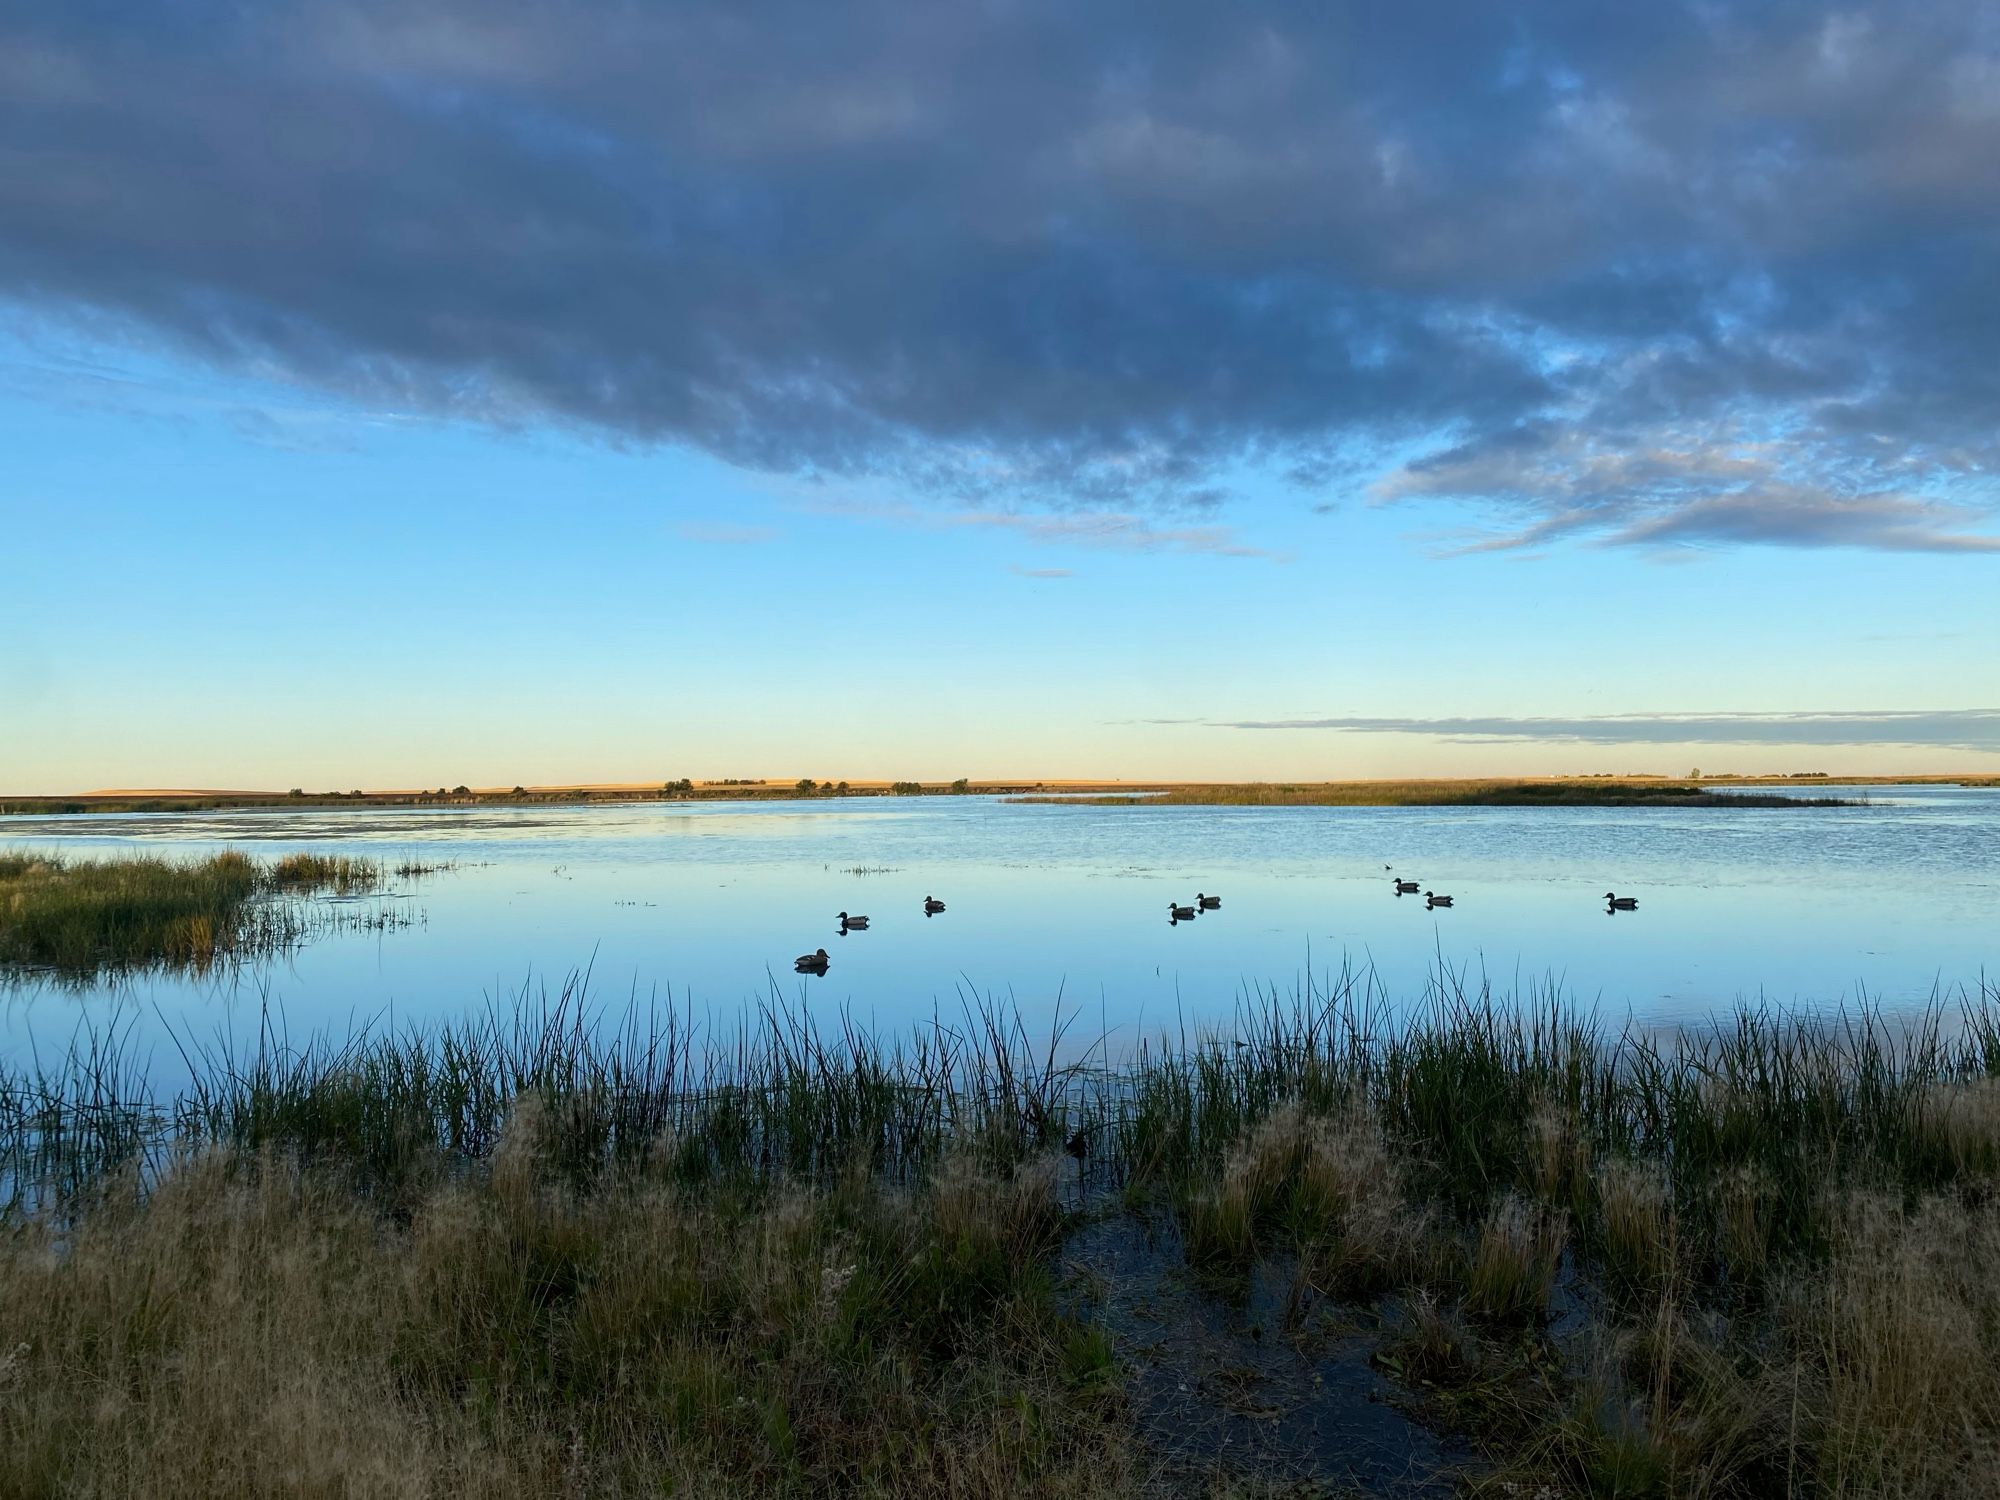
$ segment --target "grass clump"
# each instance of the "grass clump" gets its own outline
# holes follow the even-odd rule
[[[1665,1174],[1659,1166],[1617,1158],[1604,1165],[1597,1177],[1597,1223],[1603,1260],[1610,1276],[1619,1286],[1635,1289],[1658,1288],[1673,1272],[1677,1259],[1674,1241],[1676,1226]]]
[[[1418,1278],[1431,1239],[1429,1216],[1406,1199],[1400,1160],[1375,1124],[1366,1118],[1314,1119],[1296,1105],[1287,1105],[1258,1123],[1246,1140],[1229,1153],[1212,1179],[1192,1188],[1186,1199],[1183,1238],[1190,1263],[1229,1275],[1242,1276],[1260,1250],[1287,1250],[1299,1258],[1301,1276],[1321,1294],[1356,1295]]]
[[[265,865],[233,850],[202,858],[171,859],[145,855],[73,861],[55,855],[0,855],[0,971],[49,971],[65,979],[87,980],[99,974],[165,966],[203,971],[222,961],[280,950],[307,937],[316,926],[297,899],[317,894],[347,896],[379,891],[383,877],[380,865],[368,859],[295,853]]]
[[[1562,1220],[1511,1196],[1495,1205],[1479,1229],[1466,1277],[1465,1307],[1474,1316],[1506,1323],[1539,1320],[1547,1316],[1565,1239],[1565,1227]]]
[[[310,853],[296,853],[282,857],[270,866],[267,879],[271,889],[296,892],[328,892],[339,895],[371,892],[382,886],[383,867],[375,860],[350,856],[334,856]]]

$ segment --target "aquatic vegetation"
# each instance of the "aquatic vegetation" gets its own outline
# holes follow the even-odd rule
[[[389,927],[408,920],[394,911],[329,913],[305,908],[300,898],[321,894],[348,896],[378,891],[384,879],[380,863],[363,858],[294,854],[267,865],[231,850],[204,858],[166,858],[144,855],[85,860],[34,854],[0,855],[0,975],[46,973],[68,982],[161,966],[202,972],[217,964],[285,949],[322,930]]]
[[[452,858],[430,859],[411,857],[399,861],[390,871],[399,879],[419,879],[458,869],[461,862]]]
[[[360,857],[294,853],[280,858],[270,868],[268,879],[273,888],[298,892],[325,891],[342,895],[377,890],[383,882],[383,868],[378,861]]]
[[[26,1347],[7,1376],[32,1398],[0,1405],[0,1488],[159,1489],[159,1433],[184,1431],[240,1492],[257,1488],[271,1455],[222,1455],[225,1433],[275,1421],[273,1391],[302,1404],[274,1452],[337,1466],[388,1451],[423,1475],[468,1472],[476,1433],[491,1487],[714,1485],[725,1472],[780,1493],[838,1484],[877,1492],[1058,1493],[1076,1464],[1096,1465],[1091,1493],[1140,1493],[1148,1475],[1216,1462],[1219,1492],[1272,1477],[1229,1469],[1188,1423],[1134,1427],[1125,1382],[1159,1355],[1160,1324],[1121,1322],[1110,1278],[1154,1278],[1137,1301],[1200,1305],[1244,1340],[1360,1340],[1411,1415],[1467,1442],[1478,1493],[1817,1495],[1985,1493],[2000,1471],[2000,989],[1938,998],[1918,1016],[1753,1010],[1673,1034],[1610,1030],[1545,994],[1507,1000],[1439,973],[1418,1006],[1392,1008],[1368,974],[1246,1004],[1229,1028],[1151,1043],[1118,1060],[968,996],[959,1015],[889,1039],[774,997],[731,1035],[704,1031],[672,1004],[603,1011],[588,1000],[587,975],[434,1029],[292,1040],[274,1020],[240,1053],[182,1040],[189,1085],[156,1097],[117,1033],[80,1032],[67,1058],[0,1074],[0,1323]],[[1157,1249],[1141,1263],[1097,1260],[1095,1227],[1131,1222]],[[337,1460],[326,1446],[344,1429],[370,1434]],[[199,1390],[191,1369],[246,1371]],[[1331,1449],[1320,1480],[1348,1484]]]

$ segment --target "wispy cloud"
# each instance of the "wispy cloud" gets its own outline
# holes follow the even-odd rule
[[[2000,554],[2000,535],[1971,533],[1954,528],[1992,518],[1971,507],[1939,504],[1891,494],[1842,497],[1795,487],[1705,497],[1673,510],[1636,519],[1606,539],[1615,545],[1712,544],[1748,543],[1805,547],[1860,547],[1888,551]]]
[[[1639,714],[1568,718],[1548,717],[1332,717],[1204,722],[1211,727],[1260,731],[1326,731],[1355,734],[1411,734],[1431,736],[1455,743],[1738,744],[1821,746],[1854,745],[1926,746],[1974,751],[2000,751],[2000,709],[1923,711],[1857,711],[1777,713]]]
[[[1180,553],[1277,562],[1289,562],[1291,555],[1247,543],[1235,527],[1224,524],[1164,525],[1145,514],[1093,511],[1058,513],[931,509],[912,505],[833,495],[801,495],[794,502],[813,513],[889,523],[932,531],[989,530],[1010,533],[1036,545],[1073,547],[1129,553]]]
[[[1847,492],[1821,481],[1787,478],[1805,463],[1798,451],[1742,440],[1735,431],[1653,432],[1634,445],[1618,447],[1541,424],[1411,462],[1374,483],[1371,493],[1379,503],[1426,497],[1490,502],[1505,511],[1534,518],[1526,524],[1446,544],[1442,550],[1456,555],[1529,549],[1570,537],[1590,538],[1601,545],[1657,548],[1750,545],[1955,553],[2000,553],[2000,534],[1966,529],[2000,520],[1997,508],[1965,500],[1943,501],[1890,490]]]
[[[1065,568],[1031,568],[1016,564],[1008,564],[1008,571],[1017,576],[1030,579],[1052,580],[1069,579],[1075,576],[1073,570]]]
[[[1284,554],[1243,542],[1235,528],[1227,525],[1163,526],[1142,515],[1092,512],[1051,515],[975,511],[938,513],[930,518],[932,524],[949,529],[988,528],[1014,532],[1027,540],[1046,545],[1062,544],[1126,552],[1177,552],[1274,561],[1288,560]]]
[[[714,545],[757,545],[777,541],[782,534],[774,527],[758,525],[740,525],[718,522],[686,522],[679,526],[678,533],[682,539],[694,543]]]

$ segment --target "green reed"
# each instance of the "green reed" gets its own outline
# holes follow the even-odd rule
[[[1249,993],[1226,1025],[1147,1040],[1112,1063],[1106,1038],[1083,1048],[1062,1022],[1032,1031],[1018,1006],[962,994],[958,1011],[889,1037],[840,1016],[824,1021],[777,991],[728,1032],[703,1029],[689,1006],[653,995],[610,1008],[591,999],[587,971],[492,1002],[465,1018],[395,1030],[295,1036],[267,1009],[248,1043],[173,1036],[188,1081],[164,1097],[150,1088],[127,1025],[85,1031],[51,1063],[0,1069],[0,1145],[17,1199],[35,1179],[78,1183],[105,1166],[184,1143],[222,1142],[344,1165],[370,1186],[392,1193],[490,1155],[517,1100],[538,1098],[553,1156],[576,1184],[667,1156],[686,1179],[828,1177],[857,1167],[907,1180],[952,1151],[972,1150],[997,1163],[1067,1147],[1079,1182],[1180,1196],[1277,1110],[1333,1119],[1364,1112],[1396,1146],[1425,1195],[1470,1215],[1501,1192],[1550,1192],[1552,1137],[1595,1161],[1657,1162],[1684,1217],[1706,1223],[1725,1210],[1718,1184],[1754,1178],[1783,1239],[1812,1240],[1815,1197],[1835,1173],[1927,1192],[1984,1166],[1991,1151],[1974,1116],[1983,1081],[2000,1077],[2000,988],[1937,996],[1912,1016],[1893,1016],[1868,999],[1826,1014],[1758,1006],[1664,1034],[1574,1010],[1550,988],[1507,999],[1441,971],[1413,1005],[1393,1006],[1372,972],[1345,970],[1289,995]],[[1586,1184],[1563,1179],[1569,1208],[1589,1209]]]
[[[149,855],[73,860],[58,855],[11,853],[0,857],[0,978],[46,973],[63,982],[82,983],[100,976],[163,967],[199,972],[230,961],[281,951],[329,928],[396,926],[405,920],[393,911],[336,913],[303,905],[302,898],[318,895],[352,896],[379,892],[385,880],[382,866],[372,859],[298,854],[268,864],[231,850],[204,858],[165,858]]]

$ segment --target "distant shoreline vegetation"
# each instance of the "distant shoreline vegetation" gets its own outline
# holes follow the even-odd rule
[[[1595,780],[1584,778],[1559,781],[1302,783],[1296,784],[1225,784],[1176,787],[1146,794],[1021,795],[1010,800],[1021,803],[1105,806],[1201,805],[1206,806],[1497,806],[1722,807],[1763,808],[1864,806],[1865,801],[1828,797],[1802,797],[1775,793],[1714,791],[1698,784]]]
[[[735,777],[699,782],[684,778],[655,785],[490,789],[472,789],[465,785],[418,791],[225,792],[154,792],[0,797],[0,816],[53,816],[116,813],[176,813],[234,810],[290,810],[316,808],[585,805],[696,801],[797,800],[855,797],[964,795],[999,795],[1042,790],[1057,783],[1026,781],[975,783],[969,779],[924,783],[911,781],[851,783],[807,778],[784,782]]]
[[[720,778],[608,787],[470,788],[466,785],[414,791],[162,792],[0,796],[0,816],[46,816],[319,808],[564,806],[671,802],[816,800],[837,798],[968,795],[1008,797],[1013,802],[1118,805],[1142,802],[1176,805],[1445,806],[1455,805],[1854,806],[1852,799],[1742,793],[1736,789],[1837,782],[1844,785],[1996,787],[2000,779],[1989,776],[1861,776],[1834,778],[1820,771],[1787,775],[1686,777],[1608,776],[1427,779],[1265,783],[1008,779],[944,781]]]

